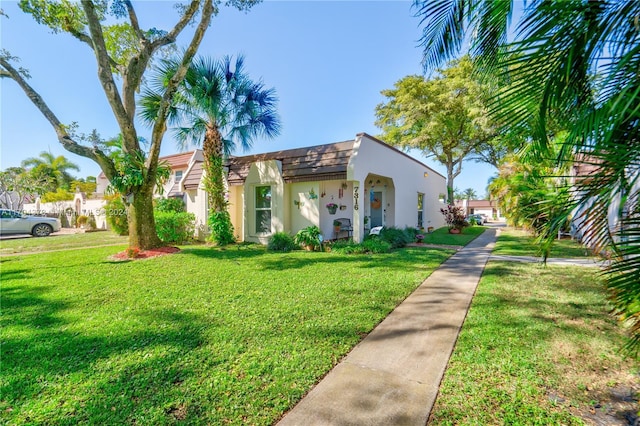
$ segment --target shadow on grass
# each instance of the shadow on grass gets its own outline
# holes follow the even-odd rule
[[[90,328],[91,319],[83,319],[82,324],[89,322],[89,328],[78,330],[73,320],[65,318],[65,313],[78,301],[68,302],[47,300],[45,293],[56,290],[15,286],[3,289],[2,298],[3,321],[2,356],[2,404],[3,416],[8,423],[67,424],[71,418],[75,422],[122,424],[136,423],[135,417],[155,407],[168,406],[173,400],[181,382],[192,375],[192,371],[184,368],[181,360],[185,353],[195,349],[205,342],[200,330],[211,329],[211,322],[195,315],[162,310],[156,310],[134,314],[128,330]],[[66,387],[84,386],[87,390],[70,392]],[[66,400],[71,393],[82,396]],[[24,408],[23,404],[39,409]]]
[[[193,255],[211,259],[232,261],[239,264],[243,259],[256,258],[264,270],[293,270],[321,264],[327,265],[348,264],[361,268],[384,268],[392,270],[397,269],[407,270],[412,265],[422,265],[429,263],[436,265],[441,263],[456,252],[452,250],[417,248],[409,248],[397,249],[385,254],[363,254],[345,255],[333,253],[297,251],[283,253],[277,252],[269,252],[259,246],[240,249],[232,248],[227,249],[211,248],[185,248],[179,255]],[[422,269],[424,266],[414,266],[413,269]]]
[[[511,286],[512,293],[502,296],[496,295],[510,293],[504,289],[493,292],[485,292],[474,299],[473,306],[485,312],[492,312],[494,318],[477,325],[477,327],[496,328],[516,333],[523,332],[532,342],[556,339],[559,332],[579,335],[588,334],[596,327],[607,327],[606,323],[610,322],[610,318],[603,313],[607,311],[606,302],[601,296],[599,286],[584,283],[573,275],[570,268],[552,267],[541,265],[533,266],[540,269],[541,275],[554,276],[555,284],[548,284],[536,293],[529,293],[526,288],[518,287],[518,279],[523,273],[519,266],[503,262],[491,262],[485,269],[484,278],[493,279],[496,286]],[[554,282],[545,277],[544,282]],[[501,279],[506,276],[506,283]]]

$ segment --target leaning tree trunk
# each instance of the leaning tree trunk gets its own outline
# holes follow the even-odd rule
[[[163,245],[157,234],[155,224],[153,206],[153,185],[146,185],[133,191],[133,199],[128,208],[129,234],[129,246],[144,249],[149,249],[159,247]]]

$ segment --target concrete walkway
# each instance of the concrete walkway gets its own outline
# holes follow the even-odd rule
[[[359,344],[279,422],[279,426],[300,425],[417,425],[424,426],[437,396],[439,386],[477,285],[495,242],[497,229],[488,230],[445,262]]]

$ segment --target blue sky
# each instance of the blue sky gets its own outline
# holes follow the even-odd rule
[[[228,54],[244,53],[246,69],[254,79],[262,78],[266,86],[275,88],[279,98],[278,110],[284,125],[280,136],[273,140],[258,140],[247,154],[315,145],[352,139],[360,131],[376,136],[381,132],[374,124],[374,107],[384,100],[379,91],[390,87],[405,75],[422,73],[421,52],[417,42],[420,36],[419,20],[413,16],[410,1],[268,1],[256,6],[247,14],[224,8],[214,20],[200,48],[201,54],[219,57]],[[9,19],[2,18],[0,29],[0,45],[22,59],[20,65],[28,69],[32,77],[30,82],[64,123],[79,122],[81,132],[89,133],[94,128],[105,138],[117,135],[119,131],[97,80],[95,60],[89,48],[66,34],[54,34],[20,11],[17,2],[2,0],[1,5]],[[92,161],[65,151],[59,143],[52,128],[13,81],[0,78],[0,169],[16,166],[25,158],[35,156],[44,150],[67,157],[82,168],[76,176],[98,175],[99,167]],[[139,1],[134,3],[143,26],[168,29],[176,18],[172,1]],[[487,181],[496,170],[488,165],[466,162],[454,186],[460,189],[474,188],[479,195],[484,195]],[[179,152],[168,131],[163,142],[162,155]],[[423,157],[418,153],[410,153],[444,175],[444,167]],[[139,126],[141,136],[148,136],[149,130]]]

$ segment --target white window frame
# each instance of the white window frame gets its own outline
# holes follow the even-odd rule
[[[258,207],[257,204],[258,189],[261,188],[268,187],[272,197],[273,197],[273,185],[266,185],[263,184],[254,186],[254,194],[253,198],[254,206],[254,227],[256,235],[268,235],[272,233],[273,213],[273,207],[272,198],[269,201],[269,207]],[[270,215],[269,225],[269,229],[265,231],[259,230],[257,221],[258,219],[258,211],[269,211]]]
[[[423,193],[418,192],[417,195],[417,208],[418,206],[417,213],[418,211],[417,218],[417,227],[419,228],[423,228],[424,226],[424,208],[425,194]],[[420,208],[420,204],[421,206],[423,208]]]

